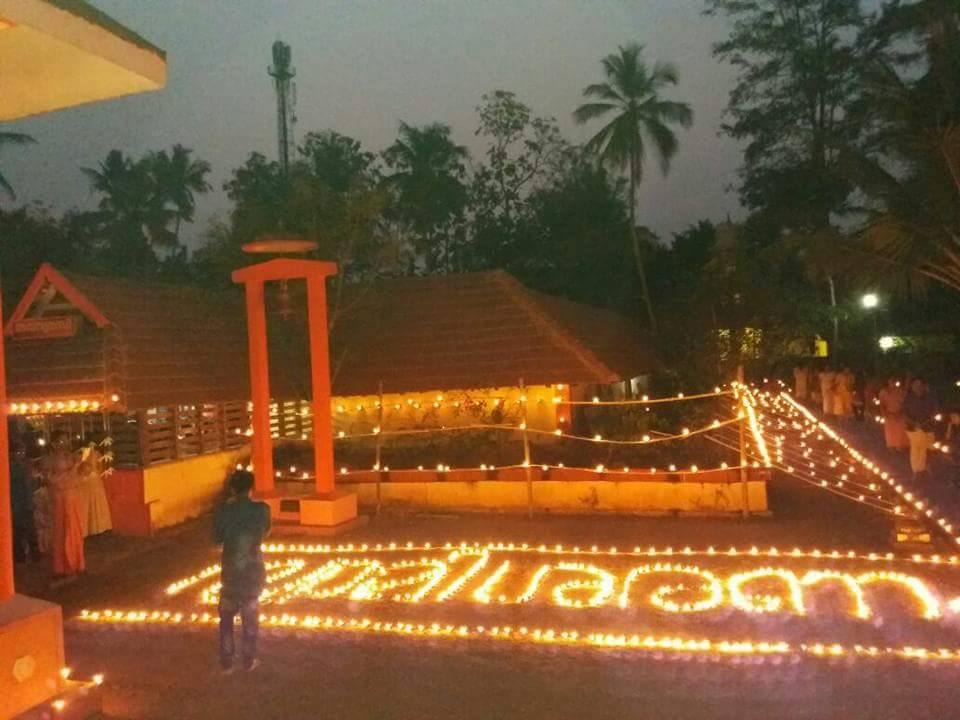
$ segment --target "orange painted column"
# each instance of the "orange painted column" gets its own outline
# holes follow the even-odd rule
[[[324,276],[313,274],[307,278],[308,302],[308,319],[311,365],[312,404],[314,443],[316,490],[318,495],[329,495],[335,490],[334,476],[329,357],[327,310]]]
[[[267,333],[264,291],[264,283],[255,279],[245,283],[245,293],[248,324],[248,341],[251,395],[252,405],[252,457],[255,479],[255,489],[258,494],[271,493],[275,488],[272,452],[272,443],[270,423],[270,388]]]
[[[10,498],[9,445],[7,419],[8,408],[6,398],[5,358],[2,313],[2,300],[0,300],[0,603],[14,595],[13,540],[12,516]]]

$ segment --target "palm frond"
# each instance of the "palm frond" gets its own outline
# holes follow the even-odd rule
[[[36,140],[30,135],[22,133],[10,132],[0,132],[0,145],[18,145],[35,144]]]
[[[0,173],[0,188],[8,195],[10,199],[15,199],[16,195],[12,187],[6,179],[2,173]]]
[[[618,92],[608,83],[594,83],[586,87],[582,92],[583,97],[593,97],[611,102],[620,103],[625,103],[624,97]]]
[[[611,103],[586,103],[577,108],[573,115],[575,121],[579,124],[584,124],[595,118],[600,117],[613,110],[618,109],[618,105]]]
[[[676,135],[665,125],[661,122],[652,120],[644,123],[644,131],[653,143],[656,149],[660,167],[663,174],[666,175],[669,171],[671,160],[675,156],[678,146],[678,141]]]

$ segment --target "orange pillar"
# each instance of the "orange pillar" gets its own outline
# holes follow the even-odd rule
[[[328,495],[334,492],[334,479],[330,376],[329,365],[328,330],[325,284],[325,277],[314,274],[307,277],[308,303],[308,319],[311,365],[312,405],[314,442],[316,489],[317,495]]]
[[[267,332],[264,296],[264,283],[260,281],[250,281],[245,284],[245,293],[248,324],[248,337],[250,380],[252,407],[252,457],[255,479],[255,489],[258,494],[265,494],[274,491],[274,474],[272,454],[272,443],[270,423],[270,389]]]
[[[2,299],[0,299],[0,604],[14,595],[13,550],[13,533],[10,497],[9,451],[8,439],[5,364],[2,309]]]

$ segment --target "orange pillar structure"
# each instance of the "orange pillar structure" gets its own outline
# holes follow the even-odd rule
[[[13,549],[13,534],[10,496],[9,452],[7,419],[8,409],[6,398],[6,386],[3,324],[2,319],[2,299],[0,299],[0,603],[12,597],[14,593]]]
[[[337,491],[334,479],[329,350],[325,279],[338,271],[334,263],[283,258],[272,260],[234,271],[233,281],[245,285],[250,360],[251,394],[253,405],[253,460],[257,492],[267,501],[278,524],[295,522],[301,526],[308,526],[326,534],[334,534],[354,528],[367,518],[357,518],[356,495]],[[314,436],[315,474],[314,495],[285,497],[275,492],[269,407],[270,403],[269,372],[264,287],[267,281],[306,280]]]
[[[245,294],[248,323],[248,341],[250,380],[252,408],[251,421],[253,431],[252,440],[252,462],[254,470],[256,492],[262,496],[270,493],[275,489],[272,450],[272,441],[270,429],[270,395],[268,345],[265,306],[264,285],[263,281],[252,281],[245,284]]]
[[[331,406],[327,309],[325,286],[325,277],[315,275],[307,278],[308,304],[308,317],[310,352],[315,465],[315,484],[317,495],[322,496],[333,494],[335,488],[334,481]]]

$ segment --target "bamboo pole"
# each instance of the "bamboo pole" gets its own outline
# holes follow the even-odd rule
[[[528,517],[532,517],[533,513],[533,493],[532,476],[531,459],[529,437],[527,430],[528,414],[527,401],[524,382],[522,378],[519,381],[521,413],[521,428],[523,444],[524,458],[523,463],[525,471],[527,490]]]
[[[383,472],[382,463],[382,438],[384,429],[383,424],[383,383],[381,379],[378,384],[377,424],[375,465],[377,470],[376,481],[376,515],[379,515],[381,511],[381,485]]]
[[[739,468],[742,502],[742,516],[745,520],[749,515],[748,478],[745,426],[746,422],[746,412],[744,406],[745,400],[741,390],[740,397],[740,408],[738,412],[739,420],[738,424],[739,436]],[[744,381],[744,369],[741,363],[737,369],[737,381],[742,385]]]

